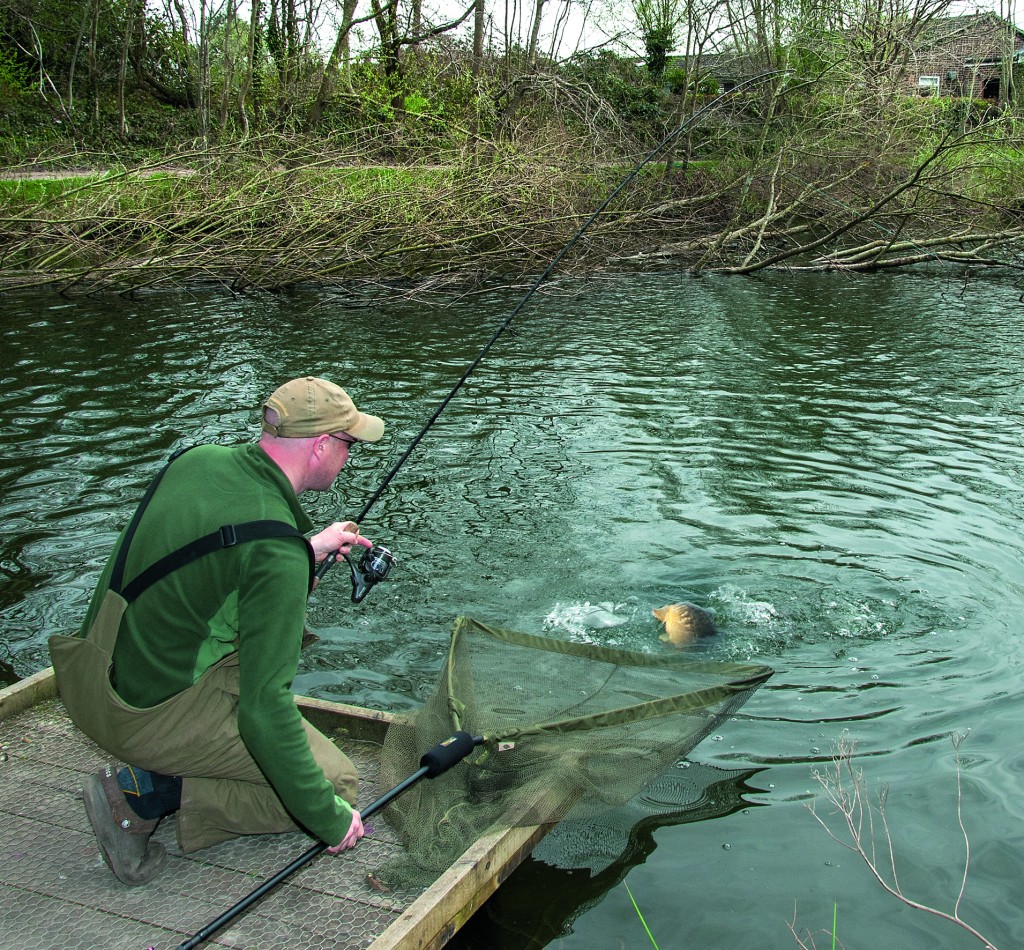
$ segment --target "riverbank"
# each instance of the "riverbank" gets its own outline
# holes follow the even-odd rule
[[[913,152],[866,161],[862,149],[810,161],[809,143],[784,139],[759,154],[664,162],[661,155],[592,157],[584,164],[571,148],[506,148],[447,162],[388,164],[358,162],[342,149],[244,150],[235,147],[189,154],[187,164],[163,158],[144,165],[44,176],[35,168],[0,181],[0,289],[47,288],[66,294],[91,294],[214,284],[234,292],[318,285],[396,284],[412,294],[519,279],[539,273],[582,231],[586,234],[559,263],[559,273],[668,269],[742,274],[770,268],[863,271],[936,263],[971,269],[1021,266],[1024,243],[1024,164],[1009,125],[996,125],[933,136]]]
[[[308,283],[337,284],[370,280],[429,286],[476,282],[534,272],[545,265],[630,171],[614,165],[583,172],[548,162],[503,159],[486,164],[340,166],[334,162],[301,164],[226,155],[169,173],[165,166],[118,170],[90,176],[33,177],[0,183],[5,212],[0,222],[5,252],[0,283],[8,289],[49,286],[74,294],[215,282],[233,290],[276,289]],[[565,263],[565,270],[597,266],[603,256],[640,250],[648,242],[636,240],[636,227],[657,195],[677,197],[696,178],[682,173],[666,192],[660,183],[660,170],[647,169],[631,194],[588,226],[589,244]]]

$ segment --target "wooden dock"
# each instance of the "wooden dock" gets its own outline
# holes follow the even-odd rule
[[[83,777],[111,760],[70,723],[57,696],[52,671],[47,670],[0,692],[0,915],[4,950],[95,950],[173,950],[315,843],[302,833],[245,837],[184,856],[176,844],[173,815],[163,820],[155,835],[168,849],[169,865],[149,886],[129,887],[118,882],[102,860],[82,804],[80,789]],[[414,950],[442,946],[535,846],[551,826],[505,827],[500,824],[476,842],[428,889],[414,892],[389,889],[378,878],[378,870],[401,857],[404,847],[379,813],[368,820],[372,829],[356,848],[339,856],[321,855],[208,941],[208,946],[247,948]],[[362,777],[359,803],[364,807],[387,790],[379,787],[379,754],[390,715],[344,705],[299,698],[303,714],[339,744],[357,765]]]

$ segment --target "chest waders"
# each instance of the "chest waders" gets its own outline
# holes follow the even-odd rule
[[[179,720],[175,707],[181,707],[181,715],[192,719],[204,689],[222,690],[232,678],[237,679],[237,653],[228,655],[204,673],[193,686],[150,708],[137,708],[123,701],[112,684],[112,658],[122,620],[129,605],[148,588],[177,569],[217,550],[261,539],[296,537],[305,544],[310,559],[310,591],[313,583],[314,561],[312,549],[301,531],[283,521],[265,520],[224,526],[162,557],[126,584],[124,577],[129,549],[140,521],[167,469],[185,450],[175,453],[151,483],[130,524],[118,552],[109,584],[92,624],[84,637],[53,635],[48,642],[60,696],[74,724],[107,752],[154,771],[177,774],[170,762],[161,762],[160,750],[170,724]]]

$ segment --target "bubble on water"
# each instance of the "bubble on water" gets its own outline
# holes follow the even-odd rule
[[[772,603],[754,598],[745,590],[733,585],[723,585],[709,595],[714,602],[717,616],[722,613],[723,618],[750,625],[766,625],[779,618],[779,612]]]

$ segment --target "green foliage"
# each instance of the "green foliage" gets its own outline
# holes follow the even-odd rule
[[[720,92],[719,83],[710,72],[706,73],[702,76],[695,78],[687,69],[675,68],[666,70],[663,78],[670,91],[676,95],[682,95],[689,91],[702,96],[717,96]]]
[[[405,96],[404,103],[404,109],[407,114],[414,115],[426,115],[432,113],[431,103],[427,99],[417,92],[413,92]]]
[[[368,55],[362,55],[350,70],[349,79],[353,91],[358,98],[358,112],[363,120],[390,123],[394,118],[394,103],[401,91],[398,77],[390,77],[386,75],[378,62]],[[352,108],[350,102],[347,107]]]
[[[674,68],[665,70],[663,77],[665,83],[671,92],[676,95],[683,95],[687,90],[689,86],[689,74],[687,70],[679,68]]]
[[[0,117],[8,117],[17,111],[21,98],[31,89],[31,82],[28,68],[24,63],[20,62],[14,50],[6,46],[0,45]]]
[[[665,72],[668,55],[675,46],[674,28],[669,25],[661,25],[645,32],[644,37],[647,70],[656,78],[661,78]]]
[[[826,73],[832,64],[845,58],[850,54],[845,48],[848,44],[844,37],[831,34],[825,35],[815,34],[796,37],[786,50],[784,61],[787,68],[791,70],[794,78],[814,80]]]
[[[284,44],[280,27],[277,16],[269,17],[265,33],[265,44],[268,52],[275,63],[280,67],[285,58]]]
[[[638,68],[634,61],[606,49],[578,54],[570,59],[562,69],[567,80],[585,82],[599,96],[607,102],[618,116],[627,122],[643,124],[653,128],[662,117],[664,100],[660,82],[656,82],[645,70]]]
[[[374,156],[383,160],[436,160],[461,151],[466,145],[470,127],[476,119],[478,132],[486,134],[490,119],[477,94],[479,88],[466,60],[459,59],[456,51],[425,47],[417,56],[408,56],[400,73],[387,75],[380,62],[367,53],[359,56],[337,82],[332,97],[326,102],[316,132],[320,135],[358,135],[370,149],[375,135],[379,144]]]
[[[909,148],[927,151],[942,137],[951,133],[966,132],[996,117],[996,111],[988,101],[978,99],[974,100],[941,96],[906,96],[897,98],[891,105],[888,118],[893,126],[900,129]]]
[[[15,49],[5,45],[0,45],[0,104],[5,96],[16,97],[30,88],[31,81],[28,67],[18,59]]]
[[[477,92],[482,91],[470,69],[471,49],[458,43],[450,46],[426,47],[416,56],[408,58],[405,72],[407,87],[431,101],[433,112],[467,118],[476,107]]]
[[[57,179],[0,179],[0,205],[6,214],[16,214],[19,209],[30,208],[43,202],[55,198],[88,180],[88,177],[68,177]]]

